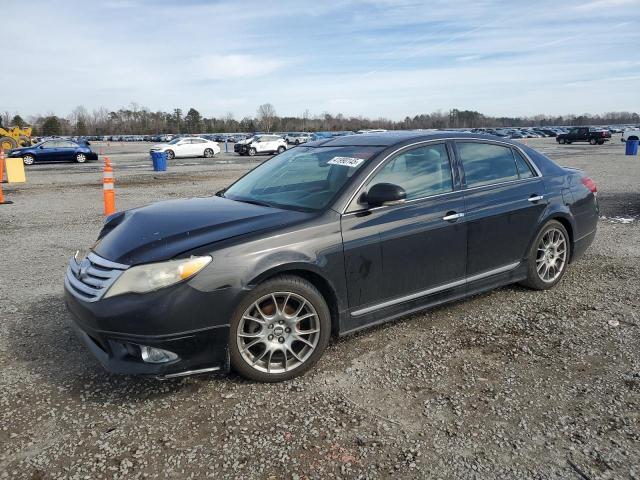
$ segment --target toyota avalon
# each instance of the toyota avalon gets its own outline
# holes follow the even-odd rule
[[[487,135],[446,132],[390,132],[337,137],[313,142],[282,153],[256,167],[227,188],[209,197],[165,201],[109,215],[95,243],[86,254],[78,252],[71,260],[65,278],[65,299],[80,337],[105,368],[113,372],[149,375],[165,378],[232,368],[249,379],[271,382],[294,378],[316,364],[332,336],[342,335],[446,302],[515,282],[540,291],[560,283],[569,265],[580,257],[595,237],[598,214],[596,186],[582,171],[562,167],[526,145]]]

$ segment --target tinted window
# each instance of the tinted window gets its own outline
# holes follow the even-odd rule
[[[529,178],[535,176],[531,168],[525,159],[521,155],[517,150],[512,150],[516,161],[518,171],[520,178]]]
[[[372,186],[378,183],[389,183],[398,185],[405,189],[408,200],[453,191],[450,165],[448,155],[444,143],[417,148],[403,153],[388,162],[375,176],[369,185]]]
[[[474,142],[458,142],[457,145],[460,160],[464,169],[467,187],[474,187],[518,179],[518,173],[511,148],[497,145]]]
[[[57,143],[59,143],[59,147],[64,148],[75,148],[79,146],[75,143],[70,141],[61,141]]]
[[[43,144],[43,147],[47,149],[56,148],[58,148],[60,142],[56,141],[48,141]]]

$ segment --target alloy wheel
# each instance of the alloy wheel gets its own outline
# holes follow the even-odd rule
[[[23,163],[26,165],[32,165],[34,162],[34,157],[31,156],[31,155],[27,155],[23,157]]]
[[[311,356],[317,347],[320,336],[320,320],[317,312],[313,305],[301,295],[291,292],[274,292],[261,297],[250,305],[245,311],[237,327],[236,336],[237,345],[243,360],[252,368],[258,371],[273,374],[289,372],[303,365]]]
[[[210,158],[213,157],[213,150],[211,149],[205,149],[204,153],[204,157],[206,158]]]
[[[79,163],[84,163],[86,160],[86,155],[81,153],[79,153],[76,157],[76,161]]]
[[[562,273],[566,265],[567,253],[567,244],[565,234],[560,230],[556,228],[551,228],[542,237],[537,247],[536,266],[536,270],[539,277],[543,282],[550,283],[556,280]]]

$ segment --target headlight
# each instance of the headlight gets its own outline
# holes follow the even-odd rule
[[[191,257],[191,258],[151,264],[135,266],[128,269],[119,277],[106,293],[104,298],[107,298],[126,293],[144,293],[152,291],[189,279],[195,275],[211,262],[211,256]]]

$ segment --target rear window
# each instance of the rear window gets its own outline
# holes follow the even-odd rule
[[[468,188],[515,180],[519,178],[518,172],[511,147],[475,142],[457,142],[458,153],[465,173],[466,185]]]

